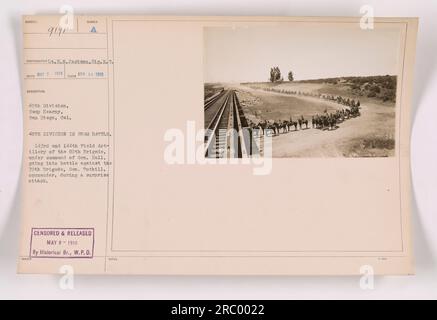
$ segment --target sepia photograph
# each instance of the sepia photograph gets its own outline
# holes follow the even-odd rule
[[[437,137],[435,121],[437,117],[437,1],[411,0],[301,0],[165,1],[161,0],[97,1],[14,0],[0,3],[1,74],[0,133],[0,300],[151,300],[141,312],[153,320],[241,318],[279,319],[296,315],[293,305],[295,300],[432,300],[437,298]]]
[[[271,156],[276,158],[345,157],[349,158],[372,157],[394,157],[396,147],[396,99],[398,75],[402,62],[400,58],[401,48],[401,31],[399,26],[377,26],[371,30],[361,29],[358,23],[331,24],[322,25],[280,25],[257,27],[204,27],[204,117],[206,156],[210,158],[221,158],[253,156],[264,156],[264,141],[266,137],[271,138]]]

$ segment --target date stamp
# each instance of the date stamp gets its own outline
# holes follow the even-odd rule
[[[94,254],[95,231],[94,228],[32,228],[31,232],[30,249],[30,258],[80,258],[89,259],[93,258]]]

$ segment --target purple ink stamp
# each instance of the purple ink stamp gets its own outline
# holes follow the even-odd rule
[[[89,259],[94,257],[94,250],[95,232],[94,228],[32,228],[31,232],[30,249],[30,258],[80,258]]]

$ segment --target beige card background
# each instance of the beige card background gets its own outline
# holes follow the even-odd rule
[[[376,20],[376,28],[399,26],[401,37],[397,108],[396,156],[392,158],[273,159],[272,174],[264,176],[254,176],[252,165],[167,165],[163,158],[165,146],[164,135],[168,128],[181,128],[185,133],[187,121],[194,120],[198,130],[203,126],[203,29],[208,26],[275,26],[300,24],[335,24],[340,28],[345,24],[359,26],[359,18],[180,17],[91,17],[103,27],[98,34],[88,35],[86,25],[90,17],[79,17],[76,30],[62,38],[48,38],[46,28],[57,21],[57,17],[24,17],[24,60],[44,56],[86,56],[96,56],[113,60],[115,64],[106,66],[106,78],[97,80],[26,80],[26,74],[32,66],[24,65],[25,151],[33,143],[48,143],[91,142],[91,138],[29,138],[26,133],[31,130],[110,130],[111,138],[93,138],[92,142],[110,143],[110,179],[57,180],[45,185],[26,183],[27,161],[24,157],[23,176],[23,213],[19,272],[56,273],[61,265],[71,265],[80,273],[169,274],[358,274],[362,265],[371,265],[378,274],[413,274],[410,227],[410,191],[409,146],[411,85],[417,27],[417,19],[381,18]],[[39,227],[66,228],[95,228],[94,259],[41,259],[29,257],[31,228]],[[29,102],[64,101],[71,105],[74,120],[68,123],[34,123],[26,120],[26,107]],[[29,96],[27,89],[45,89],[45,94]],[[327,183],[313,183],[314,177]],[[25,20],[38,21],[29,25]]]

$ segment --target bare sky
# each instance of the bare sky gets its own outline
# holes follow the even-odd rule
[[[288,71],[293,70],[296,80],[348,76],[387,75],[397,75],[400,46],[400,30],[398,26],[390,26],[378,27],[373,30],[361,30],[357,24],[332,24],[300,25],[284,25],[261,27],[212,27],[204,29],[204,76],[205,82],[247,82],[268,81],[270,68],[278,65],[285,80],[287,80]]]

